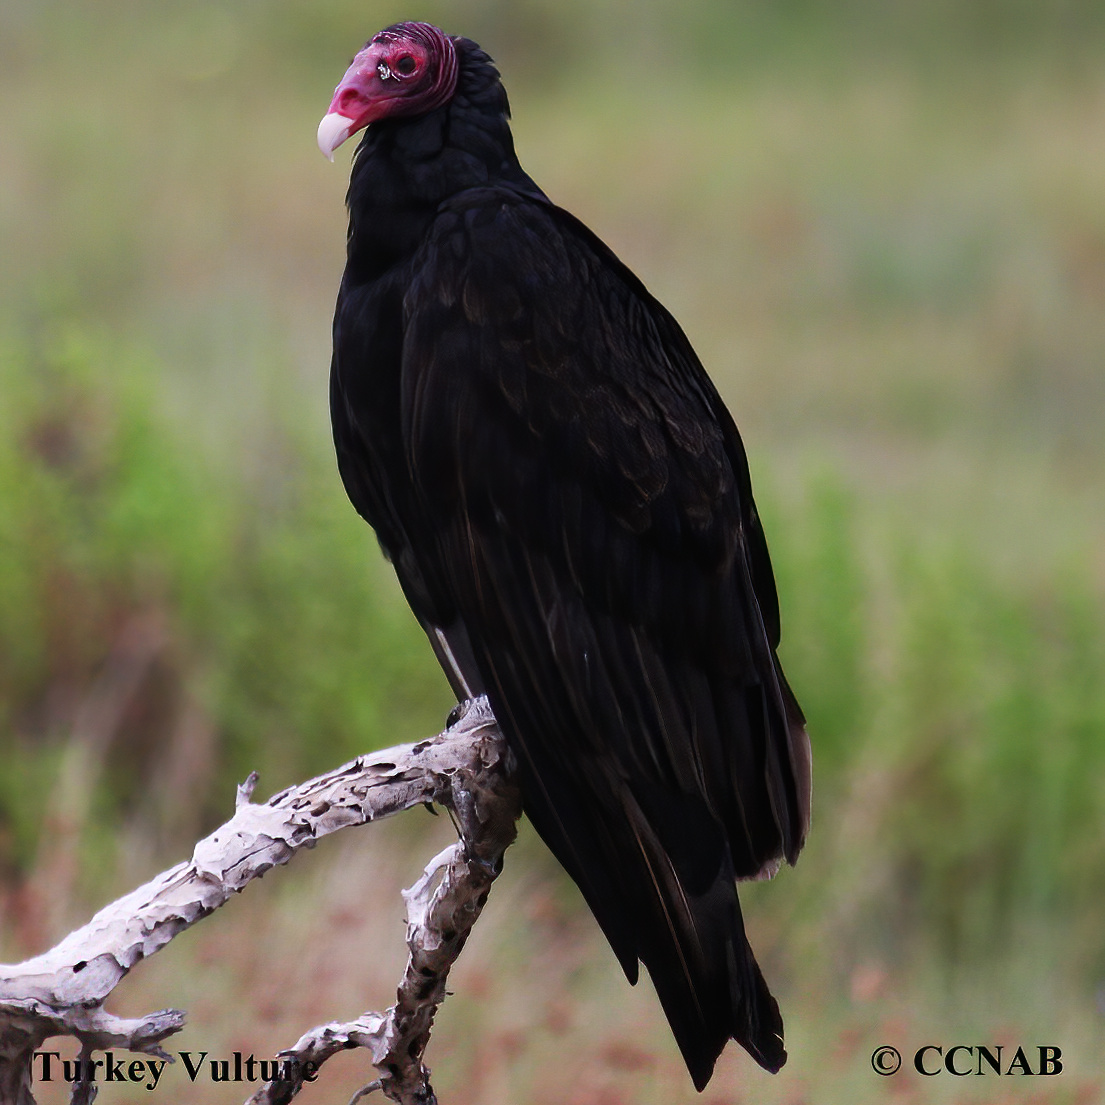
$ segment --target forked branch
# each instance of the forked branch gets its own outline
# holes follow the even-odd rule
[[[255,776],[239,789],[235,817],[197,844],[192,857],[110,905],[46,953],[17,965],[0,966],[0,1105],[33,1105],[31,1066],[34,1053],[49,1036],[70,1035],[82,1043],[82,1055],[111,1047],[167,1058],[160,1044],[184,1025],[185,1013],[169,1009],[134,1020],[121,1020],[103,1010],[104,1001],[130,969],[217,908],[251,881],[327,834],[430,802],[452,810],[462,838],[431,861],[420,880],[406,893],[410,957],[393,1006],[382,1013],[366,1013],[350,1024],[329,1024],[310,1030],[285,1054],[290,1077],[264,1085],[249,1101],[266,1105],[290,1101],[303,1085],[303,1076],[341,1049],[367,1047],[379,1074],[378,1085],[394,1102],[427,1105],[435,1100],[422,1059],[436,1010],[444,997],[446,977],[479,914],[511,840],[521,808],[508,751],[485,699],[471,701],[457,723],[433,739],[364,756],[322,776],[284,791],[262,804],[250,802]],[[95,1089],[86,1080],[74,1086],[73,1101],[90,1101]]]

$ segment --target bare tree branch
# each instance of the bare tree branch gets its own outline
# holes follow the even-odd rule
[[[359,758],[323,776],[284,791],[260,805],[250,801],[256,775],[239,788],[235,817],[196,845],[193,856],[105,908],[48,952],[17,965],[0,965],[0,1105],[32,1105],[31,1064],[35,1051],[51,1036],[70,1035],[82,1042],[83,1054],[111,1047],[167,1057],[160,1044],[184,1025],[184,1012],[167,1009],[133,1021],[116,1018],[103,1009],[104,1001],[130,969],[217,908],[251,881],[327,834],[423,804],[438,803],[452,810],[462,838],[432,860],[415,886],[406,892],[410,957],[393,1006],[383,1014],[367,1013],[353,1023],[313,1028],[285,1054],[292,1077],[265,1085],[250,1101],[265,1104],[290,1101],[302,1086],[304,1077],[337,1051],[354,1046],[367,1047],[380,1074],[379,1086],[396,1102],[428,1105],[435,1100],[422,1059],[436,1009],[444,997],[446,977],[486,899],[520,815],[520,796],[512,781],[510,756],[485,698],[470,702],[455,725],[433,739]],[[73,1101],[90,1101],[95,1089],[86,1083],[75,1087]]]

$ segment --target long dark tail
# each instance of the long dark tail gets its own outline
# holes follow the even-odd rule
[[[607,788],[604,801],[583,800],[574,787],[558,788],[556,779],[545,774],[539,787],[525,788],[529,818],[581,890],[631,983],[637,983],[639,961],[645,964],[697,1090],[703,1090],[727,1041],[735,1038],[765,1070],[777,1072],[786,1061],[782,1018],[747,941],[731,862],[723,832],[697,801],[672,814],[670,825],[682,824],[679,835],[695,844],[692,852],[664,846],[653,818],[647,818],[631,795],[615,785],[621,809],[611,807]],[[546,801],[531,801],[536,790]]]
[[[769,990],[747,940],[728,849],[716,831],[718,863],[711,876],[700,861],[710,853],[704,846],[689,866],[662,846],[651,825],[632,813],[630,818],[648,881],[637,917],[637,954],[649,972],[696,1089],[705,1089],[718,1057],[730,1038],[740,1043],[760,1065],[774,1074],[786,1061],[781,1013]],[[700,843],[710,837],[700,829],[696,836]]]

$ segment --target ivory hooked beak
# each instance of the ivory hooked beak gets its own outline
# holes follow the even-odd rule
[[[351,134],[355,121],[337,112],[329,112],[321,121],[318,128],[317,139],[320,150],[332,163],[334,159],[334,152]]]

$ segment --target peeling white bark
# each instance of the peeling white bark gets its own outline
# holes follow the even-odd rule
[[[315,1069],[335,1052],[357,1046],[367,1048],[381,1077],[372,1085],[404,1105],[430,1105],[435,1099],[422,1058],[437,1007],[444,998],[446,977],[483,905],[521,812],[520,797],[512,781],[510,756],[485,698],[471,702],[455,725],[433,739],[364,756],[327,774],[276,795],[263,805],[250,802],[255,776],[239,787],[235,817],[196,845],[192,859],[169,870],[104,909],[46,953],[16,965],[0,965],[0,1105],[32,1105],[31,1062],[35,1051],[51,1036],[68,1035],[80,1040],[85,1057],[95,1050],[126,1049],[166,1058],[160,1044],[184,1025],[185,1013],[168,1009],[131,1021],[105,1012],[103,1002],[131,968],[216,909],[247,884],[323,836],[422,804],[438,803],[452,810],[462,838],[431,861],[414,887],[406,892],[410,957],[393,1006],[382,1014],[366,1013],[352,1023],[323,1025],[308,1032],[283,1055]],[[303,1085],[301,1078],[265,1084],[249,1101],[258,1105],[289,1102]],[[73,1102],[91,1101],[95,1087],[85,1082],[74,1087]]]

